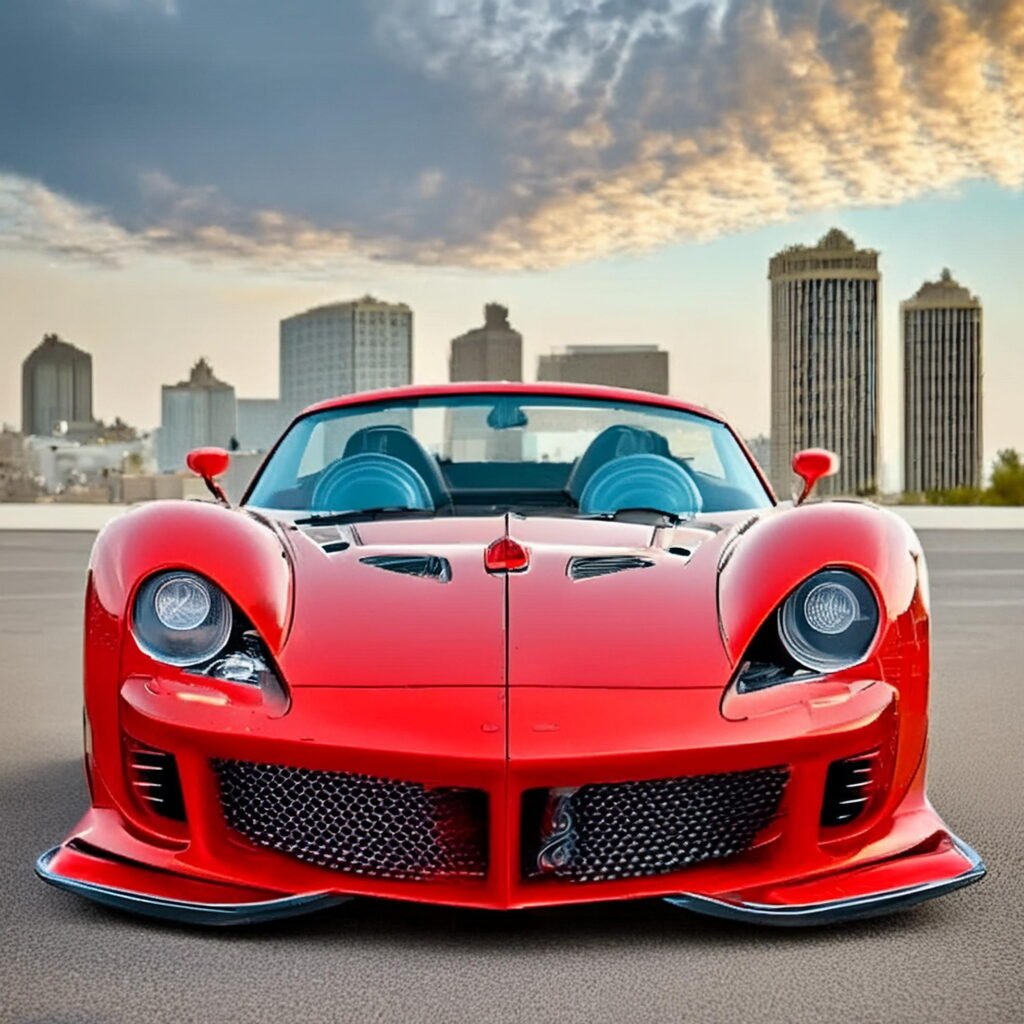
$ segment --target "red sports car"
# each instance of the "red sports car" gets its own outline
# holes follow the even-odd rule
[[[870,505],[846,501],[802,504],[816,478],[834,469],[835,457],[814,449],[793,459],[805,486],[795,503],[779,503],[740,439],[720,417],[673,399],[608,388],[504,383],[405,388],[326,401],[299,414],[264,462],[239,508],[230,508],[216,480],[229,460],[220,449],[200,449],[188,459],[220,500],[156,502],[133,509],[107,525],[92,550],[85,609],[85,761],[92,806],[67,840],[38,859],[37,872],[48,882],[107,904],[155,916],[207,923],[251,922],[314,910],[360,895],[499,909],[658,896],[679,907],[728,918],[786,925],[838,920],[904,907],[973,882],[985,873],[978,854],[949,831],[925,797],[929,670],[929,598],[922,547],[901,519]]]

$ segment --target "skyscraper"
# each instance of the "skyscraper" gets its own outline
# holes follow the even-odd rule
[[[841,459],[840,473],[819,483],[822,494],[869,494],[878,488],[879,402],[878,398],[879,288],[878,252],[859,248],[846,234],[833,228],[814,246],[792,246],[771,257],[769,268],[771,287],[771,482],[781,497],[787,497],[792,489],[791,459],[796,450],[820,446],[837,452]]]
[[[22,366],[22,434],[48,436],[60,428],[70,436],[92,435],[96,428],[92,411],[92,360],[90,354],[62,340],[55,334],[46,334],[42,341],[25,359]]]
[[[542,381],[556,381],[610,385],[667,394],[669,389],[669,370],[668,353],[652,345],[570,345],[565,352],[542,355],[538,361],[537,380]]]
[[[257,451],[268,451],[276,442],[287,423],[280,400],[273,398],[239,398],[237,402],[236,415],[237,420],[235,436],[242,450]]]
[[[282,320],[280,326],[280,393],[285,415],[292,415],[311,403],[336,396],[365,390],[409,384],[412,379],[412,313],[407,305],[383,302],[367,295],[357,300],[321,306]]]
[[[925,282],[912,298],[900,303],[904,380],[904,490],[913,492],[982,486],[982,309],[979,299],[955,281],[947,268],[936,282]]]
[[[522,381],[522,335],[510,327],[507,307],[494,303],[488,303],[484,309],[485,321],[483,327],[474,328],[452,340],[449,364],[449,380],[454,381],[490,381],[495,380]]]
[[[188,379],[173,385],[164,385],[161,390],[161,423],[158,442],[158,466],[161,471],[176,471],[184,468],[186,455],[192,448],[211,445],[228,448],[236,432],[236,403],[234,387],[216,378],[206,359],[200,359],[192,368]]]

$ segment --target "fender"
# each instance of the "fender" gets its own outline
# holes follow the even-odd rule
[[[835,501],[770,512],[740,536],[719,575],[719,614],[723,638],[730,660],[737,666],[754,635],[787,595],[806,578],[826,566],[843,566],[861,574],[873,587],[880,604],[880,631],[866,664],[832,677],[842,690],[847,682],[863,678],[865,671],[895,688],[905,725],[895,760],[890,800],[894,806],[906,794],[921,765],[927,736],[930,651],[927,576],[923,551],[915,534],[898,516],[866,503]],[[812,699],[829,684],[783,684],[753,695],[738,696],[730,686],[723,705],[732,717],[755,712],[764,714],[797,700]]]
[[[829,502],[769,512],[738,539],[718,577],[718,608],[723,639],[731,662],[737,664],[754,635],[787,594],[809,576],[827,566],[843,566],[861,574],[872,585],[879,599],[882,627],[879,637],[884,637],[896,621],[911,609],[919,588],[919,565],[923,567],[923,556],[918,539],[900,518],[874,505],[852,502]],[[921,587],[921,600],[927,605],[927,585]]]
[[[292,616],[292,571],[286,550],[274,531],[245,513],[208,502],[157,501],[139,507],[112,521],[97,538],[89,563],[97,601],[109,614],[127,621],[129,604],[139,583],[154,572],[177,568],[193,570],[220,586],[252,622],[272,652],[279,652],[286,638]]]

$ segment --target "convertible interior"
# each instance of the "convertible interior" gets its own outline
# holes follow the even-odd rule
[[[567,463],[548,461],[454,461],[433,456],[403,425],[375,424],[356,430],[346,442],[341,455],[317,471],[300,477],[294,487],[273,492],[272,507],[321,513],[377,511],[395,509],[432,514],[489,514],[495,511],[602,516],[629,510],[651,510],[685,518],[704,512],[722,511],[745,506],[743,489],[694,468],[688,459],[672,455],[666,437],[653,430],[627,425],[611,425],[596,435],[579,458]]]

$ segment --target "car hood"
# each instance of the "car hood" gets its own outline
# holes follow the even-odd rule
[[[281,524],[293,566],[293,618],[287,641],[277,655],[290,686],[451,686],[688,688],[725,686],[732,668],[721,639],[716,606],[717,571],[723,547],[750,513],[731,513],[697,519],[681,527],[666,528],[631,522],[503,515],[386,520],[339,526]],[[528,548],[530,565],[522,572],[488,573],[483,563],[486,547],[506,535]]]

